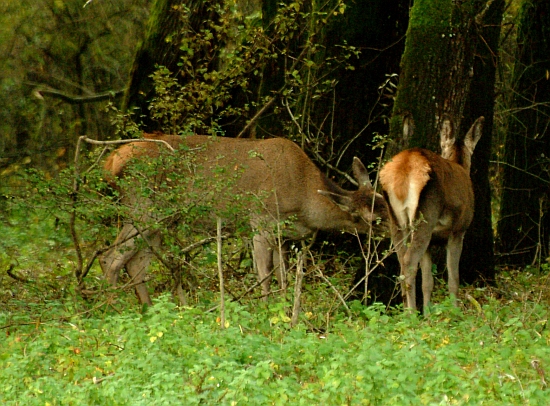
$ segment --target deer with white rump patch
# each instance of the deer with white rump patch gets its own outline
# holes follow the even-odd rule
[[[149,135],[145,134],[145,138],[165,141],[177,150],[174,163],[162,168],[157,175],[162,179],[174,178],[183,184],[183,189],[177,199],[177,205],[183,209],[197,203],[198,196],[211,196],[202,190],[211,193],[215,207],[231,207],[238,202],[238,196],[250,196],[259,201],[248,208],[248,217],[255,234],[253,240],[255,261],[264,297],[269,293],[270,275],[276,267],[284,268],[285,245],[273,231],[281,221],[287,222],[282,233],[285,238],[302,239],[318,230],[331,230],[364,233],[368,232],[379,217],[387,218],[386,205],[382,196],[374,191],[366,169],[359,159],[354,158],[353,171],[359,186],[355,191],[344,190],[325,176],[296,144],[283,138],[256,140],[201,136]],[[146,269],[153,255],[149,247],[137,244],[135,240],[137,236],[147,240],[149,246],[158,247],[160,243],[159,231],[139,232],[134,223],[126,222],[112,247],[100,257],[100,262],[107,279],[112,285],[116,285],[119,272],[124,267],[132,277],[140,302],[152,303],[144,283]],[[104,167],[109,179],[123,178],[133,163],[159,156],[165,148],[154,142],[133,142],[118,148],[107,159]],[[158,204],[136,193],[128,186],[121,191],[122,203],[143,214],[141,220],[149,214],[148,207]],[[196,180],[201,178],[219,180],[209,186],[197,186]],[[151,178],[151,191],[163,182]],[[205,217],[215,224],[213,213],[205,213]],[[224,187],[219,193],[211,188],[217,184]],[[192,165],[187,163],[192,158]]]
[[[392,158],[382,169],[379,176],[385,198],[389,207],[392,239],[397,252],[401,270],[401,286],[405,308],[416,309],[416,290],[415,281],[419,263],[422,271],[422,286],[424,310],[428,309],[434,284],[432,272],[432,262],[429,249],[432,242],[441,240],[446,241],[448,280],[449,293],[455,304],[458,295],[459,277],[459,262],[463,245],[463,238],[473,218],[474,204],[474,195],[470,175],[471,157],[477,143],[481,136],[484,118],[480,116],[472,126],[462,142],[457,141],[452,123],[448,118],[443,120],[440,133],[441,156],[427,149],[414,148],[403,151]],[[410,137],[413,125],[407,117],[404,121],[404,137]]]

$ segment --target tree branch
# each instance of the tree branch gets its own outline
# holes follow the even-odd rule
[[[78,96],[66,94],[58,90],[49,88],[38,88],[33,91],[33,95],[40,100],[44,100],[44,96],[60,99],[70,104],[78,104],[93,103],[97,102],[111,99],[119,97],[123,95],[126,89],[114,90],[106,92],[88,96]]]

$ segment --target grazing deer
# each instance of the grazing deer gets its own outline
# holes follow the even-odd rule
[[[379,217],[387,218],[387,209],[382,195],[375,193],[368,176],[367,170],[357,157],[353,162],[353,173],[360,187],[355,191],[346,191],[327,178],[295,143],[281,138],[261,140],[235,139],[221,137],[158,135],[145,134],[145,138],[165,141],[176,149],[177,161],[185,162],[165,168],[150,182],[163,183],[158,179],[177,178],[169,175],[175,172],[189,180],[177,202],[183,207],[194,204],[193,196],[197,196],[200,182],[195,178],[216,178],[218,187],[221,181],[225,185],[224,197],[220,198],[220,193],[212,192],[209,199],[222,199],[213,204],[230,207],[237,201],[237,196],[254,196],[260,203],[249,205],[248,216],[255,233],[253,240],[254,257],[264,297],[269,294],[270,275],[277,266],[284,273],[285,244],[280,243],[279,237],[282,232],[285,238],[302,239],[318,230],[332,230],[363,233],[368,232]],[[101,256],[100,263],[107,279],[112,285],[116,285],[119,272],[124,267],[133,279],[138,297],[142,303],[152,303],[144,283],[146,269],[153,255],[152,250],[134,241],[137,235],[145,239],[150,247],[159,247],[161,238],[158,232],[138,229],[135,224],[129,222],[124,225],[112,247]],[[153,142],[133,142],[120,147],[107,158],[104,168],[109,179],[123,178],[132,163],[159,156],[165,147]],[[141,210],[141,221],[147,217],[147,207],[154,203],[130,190],[122,190],[122,203]],[[282,221],[289,221],[281,232],[273,232]]]
[[[474,208],[474,195],[470,175],[471,157],[482,132],[484,118],[480,116],[472,126],[461,143],[457,142],[451,122],[447,119],[443,120],[440,137],[442,151],[440,156],[429,150],[418,148],[408,149],[396,155],[382,168],[379,177],[385,199],[389,207],[392,239],[397,251],[401,269],[401,284],[404,303],[406,308],[416,309],[416,294],[415,280],[419,264],[422,271],[422,286],[424,310],[428,308],[433,288],[432,262],[429,250],[430,244],[437,240],[447,241],[447,264],[449,292],[455,303],[458,294],[459,276],[459,261],[462,250],[464,235],[472,220]],[[412,130],[411,123],[406,122],[404,126],[405,138],[411,135],[407,133]]]

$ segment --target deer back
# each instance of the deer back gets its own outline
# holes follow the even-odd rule
[[[341,229],[351,231],[367,232],[377,214],[373,214],[372,206],[374,202],[382,209],[386,207],[381,196],[375,193],[368,179],[368,173],[358,159],[354,163],[354,172],[361,186],[355,191],[346,191],[327,178],[295,143],[281,138],[263,140],[235,139],[222,137],[194,136],[181,137],[168,135],[152,135],[146,134],[145,137],[165,141],[178,150],[177,154],[192,154],[194,169],[173,167],[165,168],[166,172],[184,170],[207,177],[221,177],[220,181],[231,179],[229,194],[248,194],[261,198],[262,212],[270,218],[283,220],[292,216],[295,218],[294,227],[302,235],[318,229]],[[134,159],[158,156],[163,146],[157,143],[137,142],[124,145],[112,153],[106,161],[105,168],[111,177],[124,176],[126,167]]]
[[[442,156],[420,147],[403,151],[392,158],[383,168],[380,173],[380,179],[386,199],[390,207],[390,214],[397,225],[401,228],[411,226],[421,218],[434,226],[434,236],[445,238],[449,233],[466,230],[473,219],[474,201],[473,189],[469,174],[472,153],[481,135],[483,119],[481,116],[474,124],[462,142],[458,143],[455,139],[450,121],[446,120],[442,123],[441,136]]]

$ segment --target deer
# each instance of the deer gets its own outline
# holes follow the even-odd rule
[[[275,272],[281,286],[283,282],[289,240],[303,240],[320,230],[339,231],[364,234],[374,229],[387,227],[384,222],[387,218],[387,209],[383,196],[374,190],[367,170],[361,160],[355,157],[352,166],[354,177],[358,185],[357,190],[351,191],[342,188],[323,174],[298,145],[284,138],[274,138],[258,140],[196,135],[182,136],[162,134],[144,134],[145,141],[125,144],[114,151],[108,156],[104,164],[105,177],[116,188],[116,179],[123,179],[133,163],[160,156],[167,148],[157,142],[145,142],[149,140],[166,142],[175,149],[176,158],[158,176],[164,179],[170,178],[171,173],[183,174],[191,180],[185,184],[179,204],[183,206],[194,204],[192,197],[199,186],[193,184],[197,177],[217,177],[219,183],[227,184],[224,196],[219,205],[229,207],[236,202],[231,197],[246,195],[257,199],[257,204],[250,204],[248,216],[253,233],[252,243],[254,260],[263,299],[270,294],[271,275]],[[153,256],[153,251],[161,245],[161,237],[158,230],[141,230],[129,221],[123,225],[114,242],[100,257],[99,261],[106,279],[112,286],[116,286],[120,271],[125,268],[131,278],[140,303],[152,304],[145,282],[146,270]],[[121,189],[121,203],[138,208],[146,207],[154,203],[128,190]],[[147,244],[138,244],[137,238],[145,239]],[[147,216],[147,210],[141,210],[141,219]],[[180,159],[187,164],[178,165]],[[285,227],[276,227],[283,222]],[[158,179],[151,182],[160,184]],[[281,243],[280,234],[285,238]]]
[[[448,289],[453,305],[457,305],[459,282],[459,262],[463,246],[463,238],[473,219],[474,207],[474,194],[470,176],[471,158],[476,145],[481,137],[484,118],[479,116],[461,142],[456,139],[454,128],[450,119],[444,118],[441,125],[440,136],[441,156],[427,149],[417,148],[408,149],[399,153],[383,166],[379,174],[379,180],[389,211],[391,236],[400,264],[400,277],[402,294],[405,308],[416,310],[416,275],[420,264],[422,279],[422,287],[424,311],[428,311],[434,285],[430,247],[440,241],[446,242],[446,263],[448,275]],[[410,137],[414,126],[410,118],[405,117],[403,129],[405,139]]]

